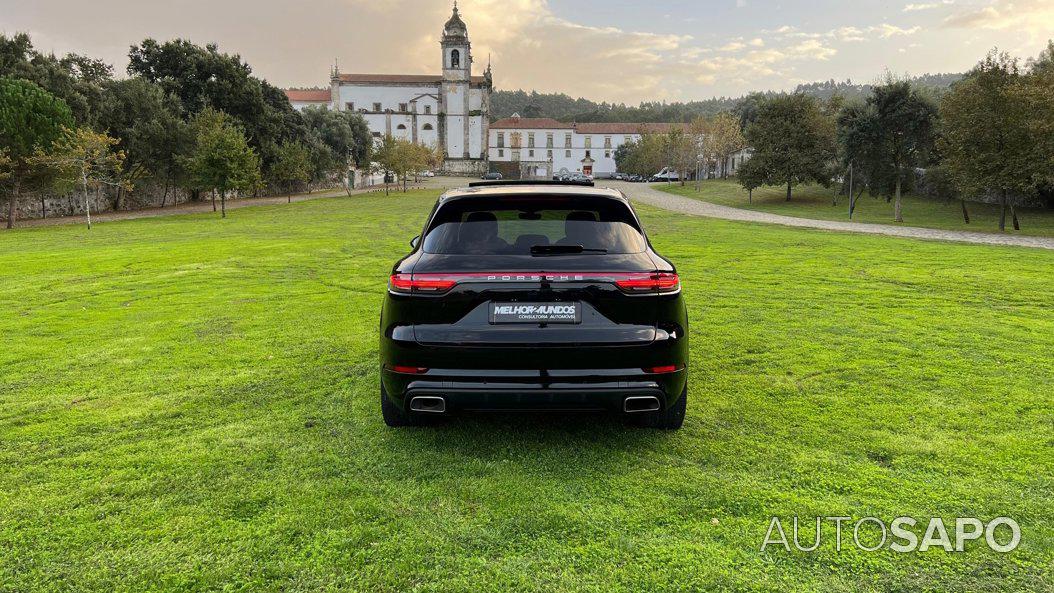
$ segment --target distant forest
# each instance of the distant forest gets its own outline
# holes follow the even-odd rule
[[[603,102],[599,103],[583,98],[573,98],[567,94],[529,92],[521,90],[511,91],[495,90],[491,99],[491,117],[495,120],[517,113],[524,117],[548,117],[563,121],[594,122],[688,122],[699,116],[709,117],[719,113],[733,110],[742,97],[717,97],[699,101],[666,103],[662,102],[643,102],[637,106]],[[795,91],[825,100],[837,95],[848,99],[866,96],[872,89],[872,84],[855,83],[850,80],[839,82],[832,80],[798,85]],[[917,86],[928,89],[936,95],[940,95],[964,75],[963,74],[926,74],[909,79]],[[754,95],[770,96],[780,94],[770,91]]]

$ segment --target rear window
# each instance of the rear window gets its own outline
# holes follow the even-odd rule
[[[639,253],[645,249],[645,241],[628,207],[620,201],[604,198],[550,196],[542,197],[509,196],[505,197],[462,198],[441,206],[425,235],[423,246],[424,252],[436,254],[519,255],[572,253],[609,254]]]

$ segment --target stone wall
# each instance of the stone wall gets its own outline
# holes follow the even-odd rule
[[[112,188],[105,188],[99,191],[89,191],[88,202],[92,214],[115,210],[135,210],[180,204],[190,201],[193,197],[190,192],[180,188],[171,186],[166,189],[163,184],[156,184],[149,182],[141,182],[130,192],[122,191],[119,204],[116,190]],[[16,220],[21,220],[80,215],[85,214],[85,197],[79,190],[67,195],[31,189],[24,189],[16,207]],[[9,187],[4,187],[0,192],[0,222],[6,223],[8,212]],[[297,190],[297,193],[333,188],[338,183],[332,182],[305,185]],[[269,188],[260,192],[260,196],[285,195],[284,191],[276,191]],[[199,199],[208,200],[211,196],[203,195]],[[236,197],[246,197],[252,194],[244,194]]]
[[[462,176],[482,176],[487,170],[487,162],[480,159],[464,159],[448,158],[444,160],[441,173],[445,175]]]

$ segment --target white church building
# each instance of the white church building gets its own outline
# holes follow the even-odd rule
[[[494,162],[508,162],[519,163],[522,177],[546,178],[556,173],[581,173],[601,178],[613,176],[617,170],[614,155],[620,145],[637,141],[645,134],[665,133],[684,124],[656,123],[569,123],[547,118],[526,118],[515,115],[492,123],[489,128],[489,161]]]
[[[466,26],[454,4],[452,15],[444,26],[441,42],[442,73],[438,75],[400,74],[365,74],[343,73],[334,67],[328,89],[290,89],[285,91],[294,108],[301,110],[309,106],[325,106],[331,109],[361,113],[375,138],[389,135],[429,146],[440,145],[445,155],[444,172],[454,174],[482,174],[487,168],[487,145],[490,99],[493,83],[489,63],[483,76],[473,76],[471,48]]]

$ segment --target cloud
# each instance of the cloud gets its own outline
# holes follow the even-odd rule
[[[902,12],[910,12],[930,10],[933,9],[954,4],[954,0],[943,0],[939,2],[923,3],[913,3],[905,5]]]
[[[981,7],[966,7],[944,18],[943,25],[950,28],[983,29],[1003,31],[1014,30],[1026,33],[1032,42],[1044,39],[1054,30],[1054,3],[1049,0],[992,0],[988,5]]]

